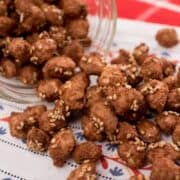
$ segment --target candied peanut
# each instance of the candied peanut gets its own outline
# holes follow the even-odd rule
[[[149,162],[153,162],[157,159],[158,160],[163,157],[169,158],[170,159],[174,161],[179,159],[180,157],[180,153],[179,149],[175,146],[167,143],[163,141],[160,141],[155,143],[149,144],[147,154],[147,158]]]
[[[28,131],[27,138],[27,146],[30,150],[43,152],[47,150],[49,143],[49,137],[46,133],[41,130],[37,128],[34,127]]]
[[[140,88],[140,90],[145,97],[146,101],[150,108],[151,108],[159,112],[160,112],[164,109],[168,96],[169,91],[168,87],[164,82],[156,80],[149,80],[149,81],[143,84]]]
[[[72,43],[67,43],[67,45],[65,45],[62,51],[63,54],[67,56],[72,58],[76,63],[79,63],[80,59],[81,59],[84,53],[84,51],[83,47],[77,40],[73,40],[73,41],[70,42]]]
[[[94,162],[98,161],[100,158],[102,153],[101,148],[97,145],[91,142],[86,142],[82,143],[76,146],[72,156],[73,156],[74,161],[79,164],[80,164],[87,161]]]
[[[17,72],[17,70],[16,66],[11,60],[7,59],[3,59],[0,63],[0,71],[4,77],[5,76],[7,78],[11,78],[16,76]]]
[[[64,14],[61,8],[60,10],[57,6],[53,5],[46,4],[44,3],[41,7],[41,8],[45,15],[46,19],[48,22],[49,23],[52,25],[58,26],[62,25],[63,21],[63,16]]]
[[[152,180],[176,180],[180,179],[180,167],[177,165],[171,160],[165,157],[160,158],[162,159],[157,159],[157,160],[153,162],[151,175],[150,178]]]
[[[4,37],[12,33],[12,31],[16,26],[16,22],[11,18],[4,16],[0,16],[0,36],[3,36]]]
[[[56,79],[46,79],[48,80],[44,79],[46,80],[41,80],[39,83],[37,88],[37,92],[40,98],[45,99],[48,101],[50,101],[50,102],[55,100],[58,99],[60,94],[59,95],[60,88],[62,84],[60,80]]]
[[[141,74],[145,80],[148,80],[149,78],[153,79],[162,80],[163,78],[163,66],[161,60],[156,58],[157,57],[149,57],[145,59],[141,67]]]
[[[49,38],[42,38],[44,39],[40,39],[33,43],[31,49],[31,57],[30,59],[32,63],[37,64],[41,64],[47,61],[55,55],[57,51],[57,45],[55,41],[53,39]]]
[[[61,98],[64,102],[66,106],[67,105],[71,111],[76,110],[80,110],[84,107],[85,103],[85,94],[86,88],[87,88],[89,84],[89,80],[85,73],[81,72],[76,74],[70,79],[71,80],[65,82],[65,84],[63,84],[61,90],[62,90],[61,94]]]
[[[70,21],[67,26],[67,31],[70,36],[75,39],[77,39],[86,38],[88,34],[89,28],[89,24],[87,20],[83,19],[76,19],[71,21]]]
[[[180,117],[178,113],[171,111],[165,111],[156,116],[156,122],[160,128],[164,133],[171,134],[173,131],[177,122],[180,122]]]
[[[174,89],[178,87],[180,87],[180,84],[178,82],[178,78],[176,76],[172,75],[173,76],[169,76],[163,79],[163,82],[166,83],[169,89],[170,90]]]
[[[96,167],[95,163],[85,163],[81,165],[77,168],[71,172],[67,179],[68,180],[82,180],[83,177],[83,180],[96,180],[97,176],[96,178]]]
[[[133,168],[139,168],[143,166],[145,162],[145,150],[146,148],[143,142],[139,140],[139,141],[136,142],[132,141],[124,142],[123,144],[119,145],[118,150],[119,157],[127,163],[127,165]]]
[[[71,129],[64,129],[55,134],[54,136],[51,140],[48,150],[51,158],[53,159],[54,165],[59,166],[63,166],[64,162],[68,159],[72,152],[75,146],[75,139],[73,133]]]
[[[172,75],[175,73],[175,65],[171,62],[163,58],[159,60],[162,62],[163,72],[165,77]]]
[[[27,134],[27,133],[30,128],[29,124],[27,122],[27,115],[24,113],[12,113],[11,115],[9,124],[10,130],[11,135],[17,138],[24,139],[26,138]]]
[[[160,45],[167,48],[170,48],[178,44],[178,35],[175,29],[169,28],[165,28],[160,30],[156,33],[156,37],[155,37],[157,41],[159,44]]]
[[[143,174],[138,174],[140,175],[135,176],[137,175],[133,176],[132,177],[131,175],[130,180],[146,180]]]
[[[103,70],[106,65],[106,63],[102,56],[100,54],[93,52],[95,53],[92,53],[88,55],[84,55],[81,59],[79,63],[80,68],[87,74],[90,75],[99,75],[101,74]]]
[[[142,140],[147,143],[152,143],[156,142],[160,140],[160,132],[159,128],[155,125],[156,124],[152,122],[147,120],[142,120],[138,122],[137,127],[138,133],[139,133]]]
[[[37,83],[39,74],[39,70],[35,67],[31,65],[27,65],[20,69],[19,76],[19,78],[24,84],[33,85]]]
[[[179,124],[176,125],[174,130],[172,134],[172,138],[173,142],[179,146],[180,148],[180,119],[178,122]]]
[[[133,51],[133,56],[134,56],[136,60],[139,65],[142,65],[145,60],[148,56],[149,51],[149,47],[144,43],[141,43],[136,47],[135,48]]]
[[[176,111],[180,113],[180,88],[175,88],[177,89],[172,89],[169,93],[168,95],[166,107],[170,110]]]
[[[67,124],[64,113],[64,109],[62,108],[56,109],[58,108],[51,110],[50,110],[43,112],[39,118],[39,125],[40,129],[46,132],[51,135],[52,135],[61,129],[65,127],[66,127]]]
[[[92,118],[88,116],[83,116],[81,120],[82,130],[83,128],[83,134],[86,138],[87,139],[91,141],[102,141],[104,138],[104,134],[103,136],[102,131],[104,131],[104,129],[102,128],[97,128],[97,127],[94,122]]]

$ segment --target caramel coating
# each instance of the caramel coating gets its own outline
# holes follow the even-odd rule
[[[41,64],[47,61],[55,55],[57,51],[57,45],[55,41],[53,39],[49,38],[43,38],[45,39],[40,39],[33,43],[31,49],[31,57],[30,59],[32,63],[37,64]]]
[[[99,126],[94,125],[96,124],[91,117],[87,116],[83,116],[81,120],[82,130],[83,128],[83,134],[87,140],[92,141],[102,141],[104,138],[104,136],[102,132],[105,129],[100,130],[102,129],[99,129]]]
[[[172,89],[169,93],[168,95],[166,107],[170,110],[176,111],[180,113],[180,88],[175,88],[177,89]]]
[[[179,85],[177,76],[171,75],[173,76],[169,76],[163,79],[163,82],[166,83],[169,89],[170,90],[180,87],[180,83]]]
[[[86,8],[86,4],[84,2],[86,1],[80,0],[63,0],[59,1],[59,6],[63,8],[61,9],[63,9],[66,16],[74,17],[74,16],[78,17],[77,16],[85,15],[84,14],[86,15],[87,11]]]
[[[57,7],[58,6],[46,4],[44,3],[41,7],[41,8],[45,15],[46,19],[48,23],[55,26],[59,26],[62,25],[63,21],[63,16],[64,14],[62,10]]]
[[[118,120],[113,110],[108,106],[103,103],[105,102],[99,101],[96,102],[90,106],[89,111],[90,116],[92,119],[94,123],[94,124],[99,131],[102,132],[104,131],[111,141],[111,135],[115,133],[117,127],[118,121]]]
[[[146,180],[143,174],[138,174],[137,176],[135,175],[136,176],[131,176],[129,180]]]
[[[24,139],[26,138],[27,134],[27,133],[30,128],[27,122],[27,115],[24,113],[12,113],[11,115],[9,124],[10,130],[11,135],[17,138]]]
[[[176,146],[169,144],[163,141],[161,141],[159,142],[150,144],[148,147],[147,156],[148,161],[152,163],[153,162],[157,159],[158,160],[163,157],[165,157],[174,161],[178,160],[180,157],[180,152]]]
[[[118,153],[120,157],[123,160],[127,163],[127,165],[133,168],[139,168],[143,166],[145,161],[145,147],[143,142],[141,141],[140,141],[137,143],[136,143],[132,141],[127,141],[129,142],[124,142],[123,144],[119,145],[118,149]]]
[[[67,125],[63,110],[64,109],[59,108],[59,109],[48,110],[48,111],[43,112],[39,118],[39,125],[40,129],[46,132],[51,135],[55,133],[66,126]]]
[[[118,129],[116,137],[119,142],[122,143],[126,142],[130,140],[136,140],[134,139],[138,138],[138,134],[136,129],[135,126],[132,125],[126,122],[119,122],[118,124],[117,131]]]
[[[41,80],[38,85],[37,90],[38,96],[43,99],[45,99],[50,102],[55,100],[59,98],[59,92],[62,84],[60,80],[56,79],[44,79],[46,80]]]
[[[82,143],[76,146],[75,150],[74,151],[72,157],[73,155],[73,159],[76,163],[80,164],[87,161],[94,162],[98,161],[100,158],[102,153],[101,148],[97,145],[91,142],[86,142]]]
[[[75,146],[75,139],[73,133],[71,129],[64,129],[55,134],[54,136],[51,140],[48,150],[50,156],[53,160],[55,166],[59,166],[60,167],[64,165],[65,160],[67,160],[71,154]]]
[[[16,66],[11,60],[7,59],[3,59],[0,63],[0,71],[4,77],[5,76],[7,78],[11,78],[16,76],[17,72],[17,70]]]
[[[177,165],[171,160],[165,157],[161,157],[163,158],[157,160],[153,163],[152,170],[150,178],[152,180],[176,180],[180,179],[180,167]]]
[[[40,117],[42,113],[44,113],[47,109],[45,105],[35,105],[33,106],[27,107],[24,111],[25,115],[26,113],[27,119],[27,123],[32,126],[38,126],[38,122]]]
[[[70,58],[66,56],[56,56],[58,57],[54,57],[49,60],[44,66],[42,70],[43,72],[44,77],[47,78],[58,78],[65,79],[70,78],[73,74],[74,70],[76,66],[73,60]]]
[[[5,1],[0,1],[0,16],[6,16],[7,14],[7,3],[6,5]]]
[[[102,86],[113,86],[117,87],[126,83],[126,79],[127,80],[123,73],[121,71],[119,67],[120,66],[113,64],[115,65],[107,65],[103,70],[103,71],[100,76],[98,80],[99,85]]]
[[[21,64],[28,62],[30,57],[30,44],[25,40],[21,38],[15,38],[13,39],[12,40],[8,45],[7,50],[8,54],[14,58],[16,63]]]
[[[162,131],[167,134],[171,134],[173,131],[177,122],[180,122],[180,118],[178,113],[171,111],[165,111],[156,116],[156,122],[160,128],[161,130]]]
[[[159,128],[155,125],[156,124],[152,122],[147,120],[142,120],[138,122],[137,127],[138,132],[142,140],[147,143],[152,143],[156,142],[160,140],[160,132]]]
[[[70,21],[67,26],[67,31],[70,36],[74,39],[79,39],[86,38],[88,34],[89,30],[89,24],[87,20],[85,19],[76,19],[71,21]]]
[[[164,76],[165,77],[172,75],[175,73],[175,65],[171,62],[170,61],[163,58],[162,59],[158,60],[162,62],[162,64]]]
[[[90,75],[100,75],[102,72],[105,66],[106,66],[106,62],[105,61],[101,55],[97,53],[92,53],[88,55],[84,55],[81,59],[79,63],[80,68],[87,74]]]
[[[96,180],[97,176],[96,178],[96,167],[95,163],[85,163],[81,165],[77,168],[72,171],[68,177],[67,180]]]
[[[158,59],[155,57],[149,57],[145,59],[141,67],[141,74],[145,80],[147,80],[151,78],[152,79],[162,80],[163,78],[163,69],[162,62]]]
[[[72,40],[72,41],[69,42],[71,43],[67,43],[64,47],[62,51],[63,54],[69,57],[70,57],[78,64],[84,53],[84,50],[82,45],[76,40]]]
[[[20,17],[19,20],[19,29],[20,33],[27,32],[33,32],[40,29],[45,24],[46,20],[46,18],[42,10],[37,6],[30,1],[28,0],[15,0],[15,4],[16,10],[18,13]]]
[[[142,65],[147,57],[148,57],[149,49],[149,47],[144,43],[140,43],[138,46],[137,45],[133,51],[133,55],[135,58],[135,59],[139,65]]]
[[[80,110],[84,107],[85,103],[85,94],[86,88],[87,88],[89,84],[89,80],[85,73],[81,72],[76,74],[70,79],[71,80],[65,82],[62,86],[61,91],[61,98],[68,107],[69,107],[70,111]]]
[[[4,37],[10,34],[11,34],[12,30],[15,28],[16,24],[16,22],[11,18],[4,16],[0,16],[0,36],[3,36]]]
[[[108,89],[108,95],[106,98],[114,108],[117,115],[123,116],[126,119],[130,121],[135,120],[139,120],[140,117],[144,114],[146,110],[145,101],[143,96],[140,91],[137,90],[133,88],[125,87],[118,87],[120,88],[112,89]]]
[[[31,150],[39,152],[43,152],[47,150],[49,143],[49,137],[46,133],[41,130],[37,128],[34,127],[28,131],[27,138],[27,147]]]
[[[172,138],[173,142],[179,146],[180,148],[180,124],[178,124],[175,126],[175,128],[172,134]],[[180,121],[178,121],[179,123],[180,123]]]
[[[143,84],[140,88],[140,90],[145,97],[146,101],[150,108],[151,108],[159,112],[160,112],[164,109],[168,96],[169,91],[168,87],[164,82],[156,80],[149,80],[149,81]]]
[[[159,44],[160,45],[167,48],[170,48],[178,44],[178,35],[175,29],[169,28],[165,28],[160,30],[156,33],[156,37],[155,37],[157,41]]]
[[[39,70],[35,67],[31,65],[27,65],[20,69],[19,74],[19,78],[24,84],[33,85],[37,83],[38,82]]]

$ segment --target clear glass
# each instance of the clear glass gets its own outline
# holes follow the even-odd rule
[[[94,51],[98,51],[104,54],[108,53],[109,50],[111,46],[116,29],[117,10],[116,1],[117,0],[84,0],[87,2],[88,8],[89,13],[88,18],[90,24],[90,28],[89,35],[91,38],[93,43],[92,44],[91,48],[87,50]],[[18,80],[14,78],[15,79],[7,79],[1,76],[0,77],[0,98],[3,99],[16,103],[23,104],[32,104],[37,103],[41,101],[36,95],[35,89],[31,87],[27,86],[23,84]]]

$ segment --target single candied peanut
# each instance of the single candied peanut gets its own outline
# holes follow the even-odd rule
[[[175,29],[169,28],[165,28],[160,30],[156,33],[156,37],[155,37],[157,41],[159,44],[160,45],[167,48],[170,48],[178,44],[178,35]]]
[[[147,153],[147,157],[148,161],[152,163],[153,162],[156,160],[158,160],[163,157],[165,157],[174,161],[178,160],[180,157],[180,151],[177,146],[176,146],[173,144],[169,144],[164,141],[160,141],[158,142],[149,144]]]
[[[152,143],[156,142],[160,140],[160,132],[159,128],[155,125],[156,124],[152,122],[144,119],[144,120],[139,121],[137,125],[137,129],[141,139],[145,142],[148,143]]]
[[[133,51],[133,55],[135,58],[136,62],[140,65],[142,65],[145,60],[148,56],[149,51],[149,47],[144,43],[140,43],[138,46],[137,45]]]
[[[19,78],[24,84],[33,85],[37,83],[39,74],[39,70],[35,67],[31,65],[26,65],[28,66],[24,66],[21,70],[20,68],[19,74]]]
[[[179,180],[180,178],[180,168],[176,163],[169,159],[165,157],[160,158],[162,159],[157,159],[157,160],[153,162],[152,169],[150,177],[151,180]]]
[[[59,95],[60,88],[62,84],[60,80],[56,79],[44,79],[46,80],[41,80],[38,85],[37,90],[38,96],[43,99],[46,99],[48,101],[53,101],[57,99],[58,99],[60,94]]]
[[[163,66],[161,60],[155,57],[149,57],[145,59],[141,67],[141,74],[145,80],[147,80],[151,78],[152,79],[162,80],[163,78]]]
[[[45,132],[38,128],[33,127],[33,128],[28,131],[27,138],[27,147],[31,150],[35,151],[42,152],[46,151],[49,145],[49,137]]]
[[[75,146],[75,138],[71,129],[63,129],[56,134],[54,136],[51,140],[48,150],[50,157],[53,159],[54,165],[59,166],[63,166],[64,162],[68,159],[72,152]]]
[[[57,132],[61,129],[65,127],[66,127],[67,123],[65,118],[64,111],[62,108],[57,109],[56,107],[55,109],[46,111],[42,113],[40,117],[39,118],[39,125],[40,129],[46,132],[51,135],[55,134]]]
[[[70,57],[78,64],[84,53],[84,49],[82,45],[76,40],[72,40],[71,42],[66,44],[63,49],[62,52],[63,54],[69,57]]]
[[[87,74],[90,75],[99,75],[101,74],[103,70],[106,65],[106,63],[103,57],[99,54],[94,52],[95,53],[92,53],[88,55],[84,55],[81,59],[79,63],[80,68]]]
[[[104,138],[104,133],[103,135],[104,129],[105,128],[101,125],[102,126],[98,126],[101,124],[97,124],[91,117],[87,116],[83,116],[81,120],[82,130],[83,128],[83,134],[87,140],[92,141],[102,141]]]
[[[123,144],[119,145],[118,149],[118,153],[119,157],[127,163],[127,165],[133,168],[138,168],[142,167],[145,163],[145,153],[146,147],[142,140],[141,142],[140,140],[138,141],[134,141],[136,142],[132,141],[124,142]]]
[[[166,83],[169,89],[170,90],[180,87],[180,83],[178,83],[178,79],[177,76],[173,75],[172,75],[170,76],[169,76],[163,79],[163,82]]]
[[[28,62],[29,62],[30,54],[30,49],[31,47],[29,43],[25,40],[21,38],[15,38],[13,39],[12,39],[9,43],[7,47],[7,50],[5,50],[9,53],[8,54],[14,58],[16,63],[18,64],[22,64]]]
[[[42,105],[36,105],[32,106],[28,106],[24,111],[25,115],[26,113],[27,119],[27,124],[31,125],[32,126],[38,126],[39,119],[42,113],[43,113],[47,110],[46,106]]]
[[[29,124],[27,122],[27,115],[24,113],[12,113],[11,115],[9,124],[10,130],[11,135],[17,138],[24,139],[26,138],[27,134],[27,133],[30,128]]]
[[[91,163],[87,162],[89,163],[85,163],[81,165],[77,168],[71,172],[67,179],[68,180],[82,180],[83,177],[83,180],[96,180],[97,176],[96,175],[96,167],[95,163]]]
[[[86,38],[88,34],[89,30],[89,24],[87,20],[83,19],[74,19],[76,20],[72,20],[68,23],[67,27],[67,31],[70,36],[74,39],[79,39]]]
[[[11,18],[4,16],[0,16],[0,36],[3,36],[4,37],[12,33],[12,29],[13,31],[16,26],[16,22]]]
[[[7,78],[11,78],[16,76],[17,72],[17,69],[15,64],[9,59],[3,59],[2,61],[1,59],[0,66],[0,71],[4,77],[5,76]]]
[[[163,58],[159,60],[161,61],[163,70],[164,76],[165,77],[172,75],[176,74],[175,73],[175,65],[170,61],[166,59]]]
[[[180,122],[180,121],[178,121],[179,124],[176,125],[172,134],[172,139],[175,144],[178,144],[176,145],[180,147]]]
[[[30,61],[35,64],[41,64],[47,61],[55,55],[57,51],[57,45],[55,41],[53,39],[49,38],[42,38],[44,39],[40,39],[33,43],[31,49],[31,56]]]
[[[160,112],[164,109],[168,96],[169,91],[168,87],[164,82],[156,80],[149,80],[149,81],[142,84],[140,88],[139,88],[141,92],[145,97],[146,101],[150,108],[151,108],[159,112]]]
[[[70,58],[66,56],[56,56],[58,57],[54,57],[49,60],[44,66],[42,70],[43,72],[44,77],[47,78],[59,78],[63,80],[64,79],[70,78],[73,75],[74,71],[74,70],[76,66],[73,60]]]
[[[101,156],[102,152],[101,148],[97,145],[91,142],[85,142],[83,143],[82,143],[76,146],[75,151],[74,149],[73,155],[72,155],[75,162],[79,164],[83,163],[87,161],[91,162],[95,162],[99,160]]]
[[[61,8],[60,10],[57,6],[53,5],[45,4],[46,3],[42,4],[41,8],[45,15],[47,22],[51,24],[52,25],[58,26],[62,25],[63,21],[63,16],[64,14]]]
[[[89,84],[89,80],[85,73],[81,72],[76,74],[70,79],[71,80],[65,82],[62,86],[61,91],[61,96],[60,98],[64,101],[65,105],[69,106],[69,108],[71,111],[76,110],[81,110],[85,105],[85,94],[86,88],[87,88]]]
[[[155,120],[159,127],[160,127],[161,131],[162,131],[167,134],[171,134],[173,131],[177,123],[180,122],[180,117],[178,113],[171,111],[165,111],[157,115]]]
[[[175,88],[177,89],[173,89],[169,92],[167,100],[167,104],[166,105],[167,109],[171,110],[176,111],[179,113],[180,113],[180,88]]]

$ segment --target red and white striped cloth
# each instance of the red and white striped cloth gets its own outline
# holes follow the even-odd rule
[[[180,26],[180,0],[117,0],[118,6],[118,13],[119,17],[124,18],[141,20],[143,21],[156,23],[165,24],[171,25]]]

